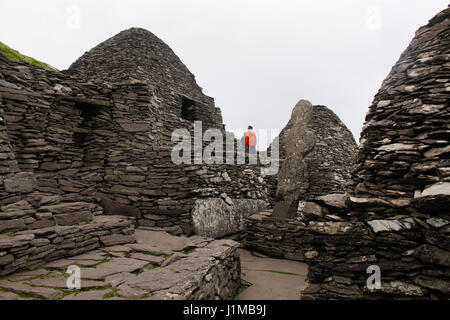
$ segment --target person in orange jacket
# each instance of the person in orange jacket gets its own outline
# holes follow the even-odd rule
[[[253,127],[249,125],[248,130],[245,135],[245,142],[246,150],[247,148],[250,153],[256,153],[256,149],[257,139],[256,134],[253,130]]]

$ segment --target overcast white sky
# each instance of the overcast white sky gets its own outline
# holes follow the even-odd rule
[[[48,63],[59,69],[65,69],[86,51],[119,32],[130,27],[140,27],[150,30],[169,45],[193,73],[206,94],[215,98],[217,106],[221,108],[228,129],[246,127],[251,123],[255,128],[282,129],[289,119],[293,108],[300,99],[327,106],[337,113],[358,140],[365,115],[381,83],[410,41],[416,30],[449,4],[449,0],[291,0],[70,0],[0,1],[0,40],[23,53]]]

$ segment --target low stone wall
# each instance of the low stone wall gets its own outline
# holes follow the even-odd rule
[[[307,249],[304,245],[300,245],[302,238],[307,231],[306,224],[298,218],[290,220],[279,219],[271,217],[271,212],[261,212],[248,218],[246,221],[244,244],[247,249],[273,257],[283,258],[291,260],[301,261],[305,261],[304,253]]]
[[[155,269],[150,277],[148,277],[151,272],[146,275],[139,276],[133,281],[137,286],[142,289],[154,287],[153,280],[162,277],[168,277],[175,279],[171,284],[171,288],[152,293],[151,299],[160,300],[172,300],[176,299],[191,300],[229,300],[235,297],[239,290],[241,283],[241,267],[239,254],[237,250],[239,243],[231,240],[217,240],[212,242],[203,248],[199,248],[187,258],[176,262],[163,269]],[[181,278],[176,276],[182,272],[187,276]]]
[[[450,222],[447,215],[438,215],[420,218],[403,216],[388,220],[372,220],[365,222],[303,222],[298,219],[290,220],[278,220],[270,217],[268,213],[251,216],[248,222],[245,245],[250,249],[272,256],[307,262],[309,267],[309,287],[301,294],[303,299],[448,299],[450,295],[450,247],[447,236],[450,229]],[[369,266],[378,266],[381,272],[381,289],[370,290],[366,287],[369,276],[367,270]]]
[[[310,285],[303,293],[303,299],[359,299],[363,298],[374,299],[448,299],[450,295],[450,259],[448,239],[446,235],[449,221],[436,217],[427,220],[427,225],[412,218],[404,218],[397,220],[373,220],[368,222],[368,226],[361,223],[343,223],[342,235],[325,234],[314,239],[318,251],[314,258],[309,261],[310,272],[308,277]],[[381,289],[369,290],[366,286],[368,277],[367,268],[372,265],[379,266],[381,273]]]
[[[20,231],[13,234],[5,235],[0,235],[0,275],[7,275],[17,270],[37,265],[54,260],[78,255],[85,252],[104,246],[108,246],[125,243],[134,242],[134,221],[127,218],[114,216],[95,216],[91,222],[75,226],[55,226],[31,230]]]

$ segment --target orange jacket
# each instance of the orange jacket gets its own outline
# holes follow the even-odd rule
[[[255,146],[257,143],[257,139],[256,134],[252,131],[247,131],[245,135],[245,145],[248,146]]]

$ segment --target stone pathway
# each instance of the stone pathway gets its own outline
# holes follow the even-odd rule
[[[50,262],[35,269],[18,272],[8,276],[0,277],[0,300],[56,299],[61,300],[94,300],[111,299],[115,300],[132,299],[212,299],[217,298],[230,299],[237,290],[239,285],[237,254],[238,243],[230,240],[216,240],[199,237],[176,237],[163,232],[150,231],[143,229],[136,229],[136,243],[103,248],[71,258]],[[81,290],[69,290],[67,286],[67,268],[73,265],[79,266],[81,273]]]
[[[294,261],[268,258],[258,255],[252,253],[243,249],[239,249],[241,259],[242,277],[243,284],[247,283],[252,284],[235,298],[237,300],[299,300],[301,291],[305,288],[306,284],[307,268],[306,264]]]

